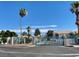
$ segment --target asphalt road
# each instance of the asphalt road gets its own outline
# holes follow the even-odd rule
[[[76,47],[68,47],[54,46],[42,46],[40,47],[0,47],[0,57],[78,57],[79,55],[79,47],[74,48]]]

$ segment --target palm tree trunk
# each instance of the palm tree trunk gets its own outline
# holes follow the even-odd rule
[[[77,25],[78,29],[78,36],[79,34],[79,25]]]
[[[20,37],[22,37],[22,19],[20,17]]]
[[[30,31],[28,29],[28,40],[29,38],[29,33]]]
[[[19,22],[20,28],[20,34],[19,43],[20,45],[20,40],[22,37],[22,19],[21,17]]]
[[[78,10],[77,8],[76,15],[76,23],[78,30],[78,36],[79,34],[79,17]]]

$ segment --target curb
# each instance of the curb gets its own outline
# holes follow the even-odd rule
[[[73,47],[79,47],[79,45],[73,45]]]
[[[28,45],[24,44],[26,45],[1,45],[0,47],[3,48],[18,48],[29,47],[27,48],[31,47],[35,47],[35,45]]]

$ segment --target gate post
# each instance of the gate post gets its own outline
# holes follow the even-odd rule
[[[13,46],[14,43],[13,36],[12,38],[11,36],[12,42],[11,42]]]

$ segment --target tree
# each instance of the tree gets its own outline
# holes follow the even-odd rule
[[[33,40],[29,37],[31,37],[30,30],[31,32],[31,27],[29,26],[25,29],[27,29],[27,33],[23,33],[26,35],[28,35],[28,37],[26,39],[26,43],[29,43]]]
[[[11,33],[10,35],[11,32],[8,30],[4,33],[4,37],[10,37]]]
[[[75,13],[76,17],[76,23],[75,24],[77,25],[78,31],[78,36],[79,34],[79,2],[73,2],[71,5],[71,12],[74,13]]]
[[[74,40],[75,38],[75,43],[78,44],[79,44],[79,34],[77,33],[75,33]]]
[[[47,35],[47,40],[49,41],[52,36],[53,38],[53,31],[52,30],[48,30]]]
[[[74,38],[75,36],[76,35],[72,32],[71,32],[68,34],[69,38]]]
[[[10,32],[10,37],[17,37],[18,35],[14,32]]]
[[[8,30],[4,33],[4,37],[17,37],[18,35],[14,32]]]
[[[39,29],[37,29],[39,28],[35,29],[35,31],[34,35],[37,36],[41,34]]]
[[[22,18],[26,15],[27,15],[28,12],[27,11],[25,8],[21,8],[19,14],[21,17]],[[22,19],[20,19],[20,36],[22,33]]]
[[[0,34],[1,38],[1,40],[3,43],[7,42],[7,39],[3,36],[5,36],[5,31],[2,30]]]
[[[59,34],[57,33],[55,33],[56,40],[57,39],[59,38]]]
[[[7,42],[7,37],[16,37],[18,35],[14,32],[8,31],[10,30],[4,31],[2,30],[0,33],[1,40],[3,43]]]
[[[26,14],[26,9],[22,8],[21,7],[19,15],[22,17],[24,17]]]
[[[2,36],[4,36],[5,33],[6,32],[2,30],[0,34]]]
[[[31,29],[29,25],[26,29],[27,29],[28,35],[28,40],[31,34],[30,33],[30,31]]]
[[[53,36],[53,31],[52,30],[48,30],[47,35],[48,36]]]
[[[26,33],[28,32],[23,32],[22,34],[23,36],[28,34]]]

